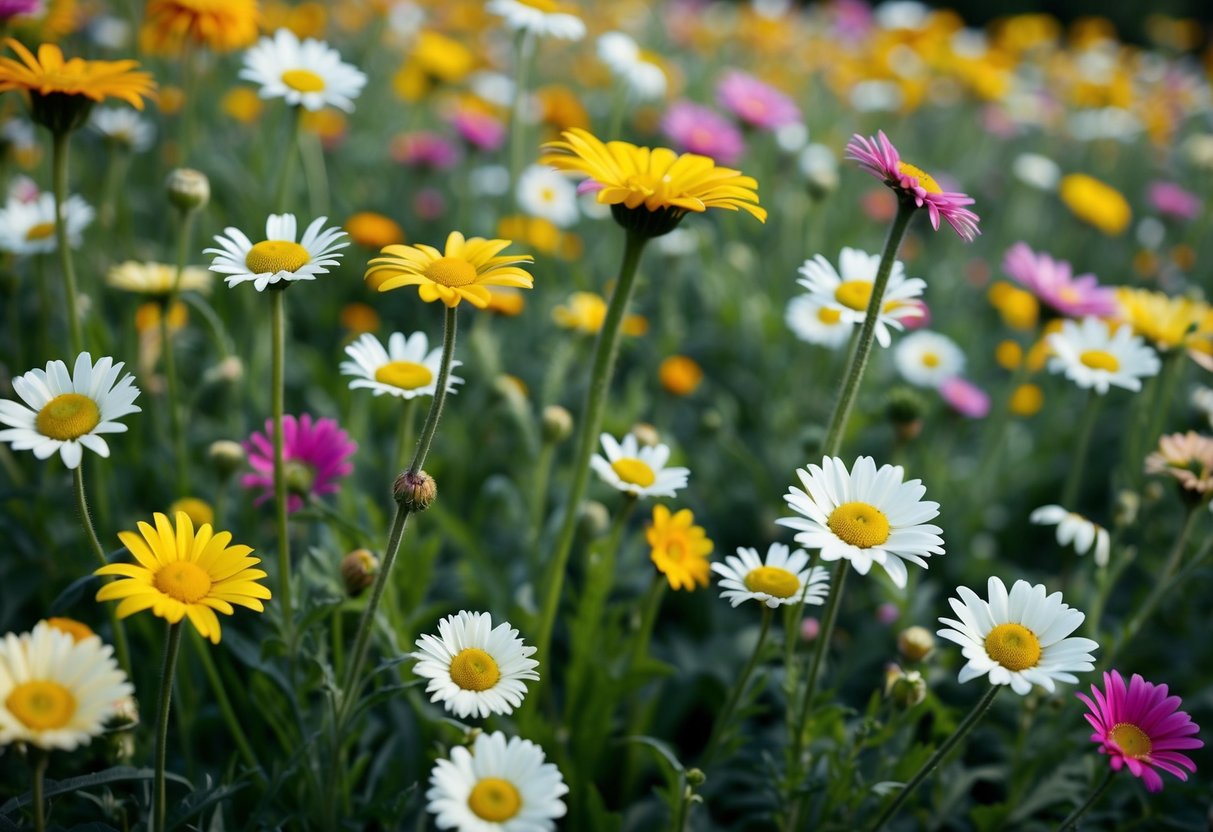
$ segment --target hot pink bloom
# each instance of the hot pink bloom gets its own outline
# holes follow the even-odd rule
[[[671,106],[662,121],[662,129],[679,149],[709,157],[721,164],[734,165],[745,150],[744,140],[740,131],[728,120],[710,108],[688,101],[678,101]]]
[[[801,117],[799,108],[789,96],[749,74],[738,70],[728,70],[717,86],[717,97],[720,104],[744,123],[762,129],[771,130],[798,122]]]
[[[904,317],[901,319],[907,331],[925,328],[930,326],[932,320],[929,307],[920,297],[902,302],[904,306],[916,308],[917,314],[902,313]]]
[[[984,418],[988,415],[991,405],[990,397],[981,389],[974,384],[959,377],[953,377],[943,382],[938,388],[940,395],[950,407],[961,415],[968,418],[979,419]]]
[[[972,241],[980,232],[978,228],[979,216],[963,207],[975,203],[972,198],[963,193],[943,191],[934,178],[919,168],[901,160],[898,152],[881,130],[876,138],[865,138],[855,133],[847,146],[845,155],[858,163],[904,198],[912,198],[917,207],[926,207],[932,227],[938,231],[941,217],[949,223],[964,240]]]
[[[298,418],[288,414],[283,417],[283,451],[285,475],[289,492],[288,511],[295,512],[303,506],[305,497],[335,493],[339,488],[337,480],[353,472],[353,466],[348,460],[358,446],[333,419],[323,418],[314,421],[310,415],[304,414]],[[254,502],[259,505],[274,496],[273,458],[273,419],[267,419],[264,434],[254,432],[244,444],[252,471],[241,478],[241,486],[250,489],[264,489]]]
[[[1034,252],[1025,242],[1018,242],[1004,254],[1003,269],[1008,275],[1026,287],[1042,301],[1063,315],[1071,317],[1110,317],[1120,314],[1114,288],[1099,286],[1096,275],[1088,274],[1073,277],[1070,262],[1052,259],[1048,254]]]
[[[1163,181],[1155,181],[1148,186],[1147,197],[1153,208],[1161,214],[1178,219],[1187,220],[1194,219],[1200,215],[1203,205],[1201,199],[1175,183]]]
[[[0,0],[0,20],[6,21],[16,16],[40,14],[43,10],[44,6],[43,0]]]
[[[470,109],[464,108],[455,112],[452,121],[454,128],[467,143],[478,150],[486,152],[493,152],[501,148],[506,138],[506,126],[502,121],[488,114]]]
[[[1134,673],[1128,686],[1117,670],[1103,673],[1105,690],[1101,691],[1093,684],[1091,690],[1094,701],[1081,693],[1076,694],[1090,710],[1085,717],[1095,730],[1090,739],[1100,744],[1100,752],[1110,756],[1110,765],[1115,772],[1127,765],[1131,774],[1143,780],[1149,792],[1159,792],[1163,786],[1161,778],[1154,768],[1159,768],[1187,781],[1187,771],[1195,772],[1196,766],[1187,755],[1178,752],[1202,747],[1204,743],[1193,736],[1200,730],[1187,713],[1177,710],[1182,701],[1178,696],[1168,696],[1168,685],[1153,685]]]
[[[450,169],[458,163],[460,155],[457,147],[450,141],[441,135],[427,131],[417,131],[396,136],[391,142],[390,153],[393,160],[400,164],[412,167],[440,170]]]

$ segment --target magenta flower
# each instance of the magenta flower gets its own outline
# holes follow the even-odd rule
[[[1089,316],[1108,317],[1119,315],[1119,309],[1114,288],[1100,286],[1095,274],[1073,276],[1071,264],[1066,261],[1055,260],[1047,254],[1034,252],[1025,242],[1018,242],[1004,254],[1003,269],[1008,275],[1027,288],[1043,302],[1062,315],[1076,318]]]
[[[881,130],[876,138],[865,138],[855,133],[847,145],[845,155],[858,163],[896,192],[902,198],[912,199],[917,207],[926,207],[933,229],[938,230],[942,216],[964,240],[972,241],[980,232],[978,228],[979,216],[963,207],[974,203],[972,198],[960,192],[945,192],[931,175],[919,168],[901,160],[898,152]]]
[[[428,131],[416,131],[395,136],[390,145],[390,154],[393,160],[402,165],[417,168],[437,170],[444,170],[452,168],[458,163],[460,156],[458,148],[444,136]]]
[[[937,389],[944,401],[954,410],[961,415],[973,419],[986,418],[992,405],[988,394],[971,382],[959,377],[952,377],[941,383]]]
[[[717,86],[717,99],[720,104],[744,123],[760,129],[771,130],[798,122],[801,117],[800,110],[791,98],[775,88],[744,72],[735,69],[727,71]]]
[[[467,108],[461,108],[452,116],[452,123],[457,133],[470,145],[476,149],[485,152],[493,152],[501,148],[506,139],[506,126],[502,121],[488,114]]]
[[[34,15],[42,13],[44,6],[43,0],[0,0],[0,20],[7,21],[15,17],[25,15]]]
[[[358,447],[333,419],[323,418],[314,421],[310,415],[304,414],[298,418],[291,415],[283,416],[283,445],[284,471],[289,493],[287,510],[294,513],[303,506],[305,497],[335,493],[339,488],[337,480],[353,472],[353,466],[348,460]],[[274,496],[273,459],[273,419],[266,419],[265,434],[254,432],[244,444],[252,472],[241,477],[241,486],[250,489],[264,489],[256,498],[253,504],[258,505]]]
[[[1143,780],[1149,792],[1158,792],[1163,788],[1162,779],[1154,768],[1161,769],[1187,781],[1187,771],[1196,772],[1196,766],[1188,756],[1179,751],[1201,748],[1205,743],[1193,736],[1200,730],[1188,714],[1177,709],[1182,702],[1179,696],[1168,696],[1168,685],[1153,685],[1134,673],[1128,686],[1117,670],[1103,673],[1105,690],[1101,691],[1093,684],[1091,690],[1094,701],[1081,693],[1076,694],[1090,710],[1084,716],[1095,730],[1090,739],[1100,744],[1100,752],[1110,756],[1110,765],[1115,772],[1127,765],[1131,774]]]
[[[1147,198],[1152,207],[1160,214],[1177,219],[1190,220],[1199,216],[1203,207],[1202,199],[1175,183],[1163,181],[1155,181],[1148,186],[1147,193]]]
[[[708,107],[684,100],[673,103],[660,124],[663,131],[679,149],[711,158],[720,164],[733,165],[739,160],[745,149],[743,136],[733,123]]]

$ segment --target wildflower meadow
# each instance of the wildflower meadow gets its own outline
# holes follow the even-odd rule
[[[800,830],[1205,830],[1213,823],[1206,726],[1213,722],[1213,512],[1213,35],[1206,21],[1141,9],[1132,32],[1104,18],[1018,14],[977,21],[915,2],[658,0],[147,0],[0,0],[0,831],[459,830],[463,832]]]

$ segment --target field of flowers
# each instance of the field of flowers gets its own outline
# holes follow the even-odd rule
[[[1197,21],[1150,15],[1135,46],[1098,18],[1004,17],[983,28],[913,2],[558,2],[551,0],[148,1],[0,0],[0,448],[0,762],[0,830],[169,830],[880,830],[1209,829],[1213,816],[1201,725],[1213,720],[1209,596],[1213,589],[1213,308],[1205,298],[1213,265],[1213,43]]]

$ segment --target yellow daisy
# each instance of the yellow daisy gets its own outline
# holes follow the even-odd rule
[[[216,52],[229,52],[249,46],[258,38],[258,5],[256,0],[151,0],[146,9],[146,20],[140,34],[141,44],[146,51],[164,55],[179,55],[186,40],[204,46]]]
[[[654,507],[652,524],[646,531],[646,539],[651,548],[651,559],[659,571],[666,576],[671,588],[692,590],[699,586],[705,587],[709,584],[710,567],[708,557],[715,545],[707,538],[704,528],[694,525],[694,516],[688,508],[672,514],[666,506],[658,504]]]
[[[139,532],[119,532],[119,538],[134,557],[137,563],[115,563],[100,568],[93,574],[117,576],[121,578],[102,587],[95,596],[98,601],[122,599],[116,611],[120,619],[149,608],[155,615],[175,624],[187,616],[201,635],[218,644],[222,633],[216,611],[231,615],[234,603],[260,612],[264,610],[262,601],[271,597],[270,590],[256,581],[266,577],[265,571],[253,568],[261,560],[247,556],[253,549],[243,545],[229,545],[232,535],[228,532],[215,533],[209,524],[201,525],[196,532],[188,514],[179,511],[176,515],[176,529],[163,512],[154,514],[155,527],[145,522],[139,522]]]
[[[1116,291],[1116,298],[1121,311],[1120,319],[1130,325],[1135,333],[1152,342],[1162,352],[1184,346],[1197,361],[1213,354],[1213,309],[1206,303],[1186,297],[1172,297],[1150,290],[1119,287]]]
[[[1131,222],[1132,212],[1130,204],[1120,192],[1103,182],[1086,174],[1076,173],[1062,177],[1059,189],[1060,198],[1077,218],[1096,228],[1108,236],[1116,236],[1124,232]]]
[[[365,277],[381,292],[412,285],[417,286],[420,298],[427,303],[440,300],[449,307],[456,307],[463,299],[480,309],[487,308],[491,299],[490,286],[533,287],[533,276],[516,265],[533,262],[531,255],[499,255],[512,241],[474,237],[467,240],[459,231],[452,231],[448,236],[443,253],[428,245],[390,245],[381,250],[382,256],[371,260]]]

